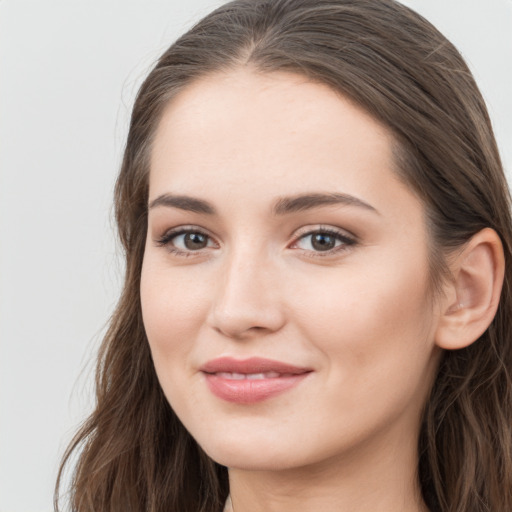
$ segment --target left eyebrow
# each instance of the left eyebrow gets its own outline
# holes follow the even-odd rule
[[[274,206],[273,211],[274,215],[284,215],[290,213],[308,210],[324,206],[341,204],[339,205],[354,206],[358,207],[380,214],[373,206],[354,196],[346,194],[336,193],[312,193],[310,194],[300,195],[289,197],[285,197],[278,199]]]
[[[340,193],[312,193],[286,197],[282,197],[277,200],[272,209],[273,216],[281,216],[296,212],[304,211],[330,205],[338,205],[355,206],[379,214],[379,213],[374,207],[362,200],[354,196]],[[175,208],[200,214],[217,215],[214,205],[202,199],[184,195],[162,194],[148,204],[150,210],[160,206]]]

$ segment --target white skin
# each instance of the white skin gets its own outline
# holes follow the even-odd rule
[[[388,130],[345,98],[326,87],[296,75],[284,73],[261,74],[246,68],[209,76],[185,89],[169,103],[156,133],[151,160],[149,203],[165,194],[190,196],[210,203],[216,214],[199,213],[167,205],[150,207],[147,242],[142,272],[141,293],[144,322],[158,377],[171,406],[199,445],[216,461],[228,467],[234,512],[292,511],[409,512],[426,511],[417,483],[417,441],[421,414],[441,352],[435,341],[441,313],[429,290],[428,237],[423,204],[397,177],[392,151],[393,139]],[[236,404],[212,395],[199,368],[206,362],[223,355],[241,359],[256,356],[277,360],[314,370],[301,383],[286,392],[254,404]],[[271,209],[280,198],[314,193],[351,195],[372,208],[354,202],[330,204],[276,216]],[[182,234],[158,243],[173,228],[184,228],[205,234],[204,247],[191,246]],[[311,233],[328,230],[335,247],[325,252],[314,245]]]

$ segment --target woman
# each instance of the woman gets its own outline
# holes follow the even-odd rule
[[[116,189],[116,216],[127,262],[124,291],[101,350],[97,373],[97,407],[69,448],[64,463],[80,448],[71,494],[74,511],[235,511],[503,511],[512,509],[510,297],[511,223],[507,186],[485,106],[467,66],[453,46],[423,18],[391,0],[235,0],[209,15],[168,49],[141,87],[135,104],[123,162]]]

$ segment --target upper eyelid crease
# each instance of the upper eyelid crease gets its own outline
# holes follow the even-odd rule
[[[316,233],[324,233],[336,237],[343,242],[344,247],[349,247],[358,244],[357,238],[352,235],[345,234],[338,228],[323,226],[318,226],[317,228],[308,230],[298,234],[292,243],[296,246],[301,239]],[[200,228],[193,226],[184,226],[171,229],[161,237],[155,241],[157,245],[162,247],[166,245],[175,237],[188,233],[199,233],[204,235],[214,242],[214,238]],[[339,251],[341,248],[336,249],[334,248],[324,252],[306,251],[316,254],[316,257],[327,257]],[[193,251],[174,249],[171,252],[178,254],[191,256],[195,253],[200,253],[202,250]]]
[[[272,209],[273,216],[280,216],[295,212],[299,212],[330,205],[337,205],[354,206],[379,214],[379,212],[373,206],[354,196],[346,194],[336,193],[312,193],[286,197],[281,197],[275,203]],[[151,209],[161,206],[175,208],[195,213],[210,215],[217,215],[217,211],[213,205],[207,201],[189,196],[183,195],[162,194],[149,203],[148,208]]]

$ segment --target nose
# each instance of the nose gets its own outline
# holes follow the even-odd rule
[[[282,291],[279,281],[279,271],[265,258],[257,258],[254,253],[247,255],[239,254],[224,262],[222,271],[218,275],[217,285],[208,320],[211,327],[218,332],[230,338],[237,339],[246,339],[272,333],[281,329],[285,323],[285,314],[282,299]]]

